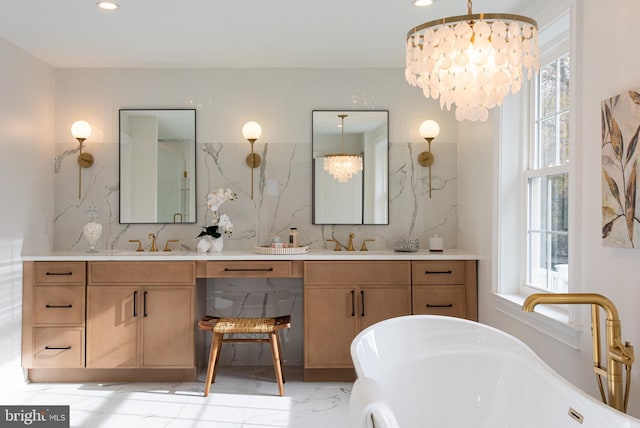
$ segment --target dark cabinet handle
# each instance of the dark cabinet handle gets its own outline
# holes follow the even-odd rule
[[[355,316],[355,290],[351,290],[351,305],[352,311],[351,315],[352,317]]]
[[[73,275],[73,272],[46,272],[46,275],[49,276],[69,276]]]
[[[144,291],[143,296],[143,316],[145,317],[149,316],[147,314],[147,297],[148,291]]]
[[[451,270],[445,271],[427,271],[429,270],[425,271],[425,274],[429,275],[430,274],[452,274],[452,272]]]
[[[426,304],[426,307],[429,308],[449,308],[453,307],[453,304],[436,305],[430,304]]]
[[[225,268],[224,271],[227,272],[271,272],[274,270],[272,266],[268,268]]]
[[[67,350],[71,349],[71,346],[63,347],[55,347],[45,346],[44,350]]]
[[[133,317],[137,317],[137,303],[136,305],[137,300],[137,296],[138,292],[136,291],[134,291],[133,298]]]
[[[72,304],[64,305],[52,305],[46,304],[45,307],[48,308],[72,308]]]
[[[361,290],[361,317],[364,317],[365,315],[365,295],[364,290]]]

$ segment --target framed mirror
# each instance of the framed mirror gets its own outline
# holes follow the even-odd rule
[[[120,210],[119,223],[196,223],[196,172],[195,168],[196,142],[196,126],[195,109],[120,109],[119,114]]]
[[[389,223],[388,208],[388,160],[389,150],[388,111],[318,110],[314,110],[312,114],[313,224],[385,225]]]

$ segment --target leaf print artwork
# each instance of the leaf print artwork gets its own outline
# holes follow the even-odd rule
[[[640,247],[640,220],[638,216],[639,206],[637,187],[638,140],[640,132],[640,91],[632,90],[601,102],[602,137],[602,233],[603,245],[612,247],[635,248]]]

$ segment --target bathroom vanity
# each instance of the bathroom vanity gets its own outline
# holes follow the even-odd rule
[[[415,313],[441,314],[477,320],[476,256],[457,252],[432,254],[423,251],[414,253],[374,252],[335,253],[326,251],[312,251],[308,254],[279,256],[258,255],[247,251],[232,251],[219,254],[177,253],[132,255],[115,252],[92,254],[58,252],[43,256],[23,257],[23,301],[22,364],[30,381],[193,381],[206,363],[205,336],[196,330],[197,321],[206,313],[206,280],[226,278],[293,278],[303,290],[304,323],[292,326],[302,330],[305,380],[338,380],[355,378],[348,349],[351,341],[359,331],[383,319]]]

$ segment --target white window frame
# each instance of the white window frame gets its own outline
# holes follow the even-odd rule
[[[519,94],[507,97],[500,111],[500,134],[497,158],[498,167],[497,182],[499,190],[496,202],[496,231],[494,250],[494,266],[493,289],[496,310],[552,337],[575,349],[580,349],[580,338],[582,330],[575,307],[552,305],[539,305],[534,314],[522,313],[522,303],[527,296],[535,292],[541,292],[539,288],[531,288],[526,285],[527,205],[527,177],[524,172],[528,169],[528,157],[524,152],[534,145],[529,143],[535,137],[536,95],[537,75],[532,80],[525,84]],[[576,72],[575,24],[576,14],[575,0],[566,0],[546,11],[547,21],[539,27],[543,31],[566,14],[570,21],[570,31],[564,38],[564,44],[556,40],[541,47],[541,65],[548,63],[548,59],[568,51],[570,56],[570,125],[569,163],[560,168],[567,167],[569,175],[569,284],[569,293],[575,288],[575,232],[576,228],[575,213],[575,162],[571,162],[576,158],[576,88],[578,84]],[[519,146],[514,141],[525,142]]]
[[[523,255],[524,259],[524,273],[521,288],[521,294],[528,295],[535,293],[554,292],[548,288],[544,288],[528,282],[529,258],[529,217],[530,208],[529,201],[529,180],[533,178],[540,178],[567,173],[569,179],[568,192],[569,208],[574,202],[571,197],[571,186],[573,173],[572,166],[570,162],[550,167],[543,167],[537,168],[533,164],[536,159],[536,150],[539,136],[537,132],[539,119],[538,114],[540,108],[538,94],[539,94],[538,75],[532,84],[533,98],[531,105],[533,116],[531,122],[531,135],[526,144],[528,148],[524,171],[524,207],[527,217],[524,227],[525,231]],[[541,68],[568,54],[571,58],[569,35],[565,34],[561,39],[551,41],[552,46],[545,49],[540,61]],[[569,146],[569,161],[571,160],[572,148],[575,139],[572,132],[575,113],[572,109],[574,104],[570,101],[568,111],[570,115]],[[573,220],[569,214],[569,228],[568,235],[570,240],[573,233]],[[571,290],[572,275],[568,275],[568,291]],[[571,251],[569,251],[569,268],[571,265]],[[561,280],[561,275],[557,274],[557,280]],[[574,77],[570,73],[570,79]],[[557,116],[562,112],[556,112]],[[572,82],[570,88],[574,87]],[[550,271],[545,273],[549,275]]]

